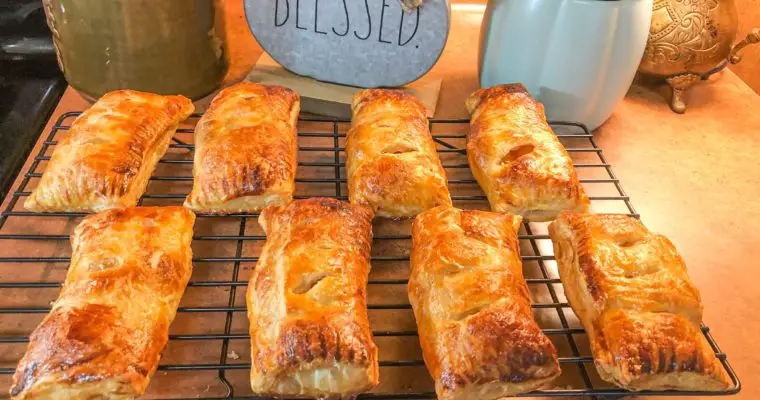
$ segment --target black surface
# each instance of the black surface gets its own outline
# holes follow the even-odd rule
[[[27,157],[67,86],[61,74],[57,76],[47,77],[38,76],[6,77],[4,82],[0,84],[0,130],[0,199],[4,198]]]
[[[11,2],[0,2],[0,199],[4,198],[15,178],[66,88],[66,83],[58,68],[50,32],[46,24],[40,0],[15,0]]]

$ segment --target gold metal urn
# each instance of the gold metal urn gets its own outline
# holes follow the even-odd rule
[[[755,29],[740,43],[733,45],[737,33],[738,19],[736,6],[734,0],[655,0],[653,6],[653,15],[648,42],[639,69],[642,73],[664,78],[672,88],[673,94],[670,106],[675,113],[684,113],[686,109],[684,94],[691,86],[723,68],[730,63],[734,64],[740,61],[739,50],[750,44],[760,42],[760,29]]]

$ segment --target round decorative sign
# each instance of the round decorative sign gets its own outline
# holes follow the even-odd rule
[[[292,72],[324,81],[360,87],[396,87],[414,81],[423,75],[435,64],[443,50],[448,36],[450,21],[450,10],[448,0],[427,0],[420,7],[406,12],[398,0],[245,0],[245,11],[250,28],[262,48],[284,67]]]

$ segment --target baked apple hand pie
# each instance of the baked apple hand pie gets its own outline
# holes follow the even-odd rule
[[[496,86],[476,91],[468,97],[466,104],[471,116],[471,124],[467,139],[467,152],[469,165],[477,181],[487,196],[493,211],[514,213],[532,221],[550,221],[561,211],[586,211],[589,201],[579,181],[568,153],[558,139],[545,119],[543,106],[532,98],[522,84]]]
[[[699,292],[689,278],[683,261],[670,241],[665,237],[651,233],[639,220],[625,215],[605,215],[562,213],[549,227],[562,283],[568,300],[587,332],[597,369],[602,379],[629,390],[724,390],[731,385],[730,379],[701,331],[702,307]]]
[[[49,313],[31,335],[29,345],[15,372],[10,392],[12,399],[131,399],[142,395],[158,366],[161,353],[168,340],[169,327],[176,314],[179,303],[192,272],[192,255],[191,244],[195,215],[184,207],[139,207],[109,210],[86,217],[76,228],[73,235],[71,264],[59,296]]]
[[[166,151],[179,123],[186,119],[194,110],[191,100],[181,96],[165,96],[128,90],[120,90],[106,94],[74,121],[67,136],[57,145],[38,185],[23,205],[27,210],[39,212],[71,212],[75,211],[94,212],[112,208],[134,207],[145,190],[151,174]]]
[[[533,317],[527,284],[523,278],[517,233],[522,219],[512,214],[438,207],[422,213],[415,219],[412,230],[411,273],[408,286],[409,296],[416,320],[425,363],[434,380],[439,400],[478,399],[482,400],[497,399],[531,391],[551,381],[560,374],[556,349],[539,327]]]
[[[353,115],[351,127],[347,135],[346,151],[349,199],[351,203],[371,207],[379,217],[412,217],[425,210],[441,205],[452,205],[446,175],[439,158],[429,129],[424,106],[413,96],[399,90],[369,89],[361,91],[354,96],[352,105]]]
[[[379,366],[377,350],[369,327],[366,303],[367,281],[370,268],[370,249],[372,240],[371,209],[333,199],[316,198],[295,201],[285,206],[271,206],[262,211],[259,221],[268,237],[248,286],[247,301],[250,328],[252,364],[250,377],[252,389],[257,395],[283,397],[302,396],[324,398],[348,398],[370,389],[378,383]]]
[[[185,202],[186,206],[199,213],[221,214],[258,212],[268,205],[283,205],[291,201],[294,193],[297,162],[297,133],[296,128],[300,105],[299,94],[289,89],[279,86],[245,82],[223,89],[214,99],[210,107],[198,124],[195,135],[195,149],[193,169],[194,180],[192,190]]]

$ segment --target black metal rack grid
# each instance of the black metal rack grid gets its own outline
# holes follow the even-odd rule
[[[198,215],[194,239],[194,273],[170,333],[170,340],[157,373],[146,394],[146,398],[243,398],[252,396],[248,382],[248,339],[244,295],[249,273],[254,266],[265,237],[256,223],[256,214],[224,216]],[[23,210],[22,203],[32,190],[53,150],[78,113],[66,113],[55,124],[0,217],[0,353],[0,391],[6,392],[10,377],[27,344],[29,334],[47,312],[57,294],[70,260],[69,233],[85,213],[36,213]],[[376,221],[368,295],[370,322],[380,350],[381,384],[374,392],[359,396],[366,399],[384,398],[409,399],[435,398],[432,383],[422,361],[406,291],[408,271],[409,221]],[[525,277],[529,285],[536,319],[558,348],[563,374],[552,386],[525,396],[622,396],[630,394],[602,381],[596,373],[585,333],[567,304],[557,272],[545,223],[524,222],[520,235]],[[348,121],[318,118],[302,118],[299,123],[299,168],[296,197],[329,196],[346,200],[344,144]],[[572,156],[583,185],[592,199],[592,211],[623,213],[639,217],[591,133],[581,124],[555,121],[552,126]],[[447,174],[456,207],[488,209],[488,203],[470,173],[464,149],[467,120],[432,120],[430,126]],[[188,125],[180,128],[168,153],[160,162],[140,203],[144,205],[181,204],[192,184],[192,132],[199,115],[194,115]],[[640,395],[713,395],[739,393],[739,380],[705,325],[703,333],[733,381],[733,387],[723,392],[641,392]]]

